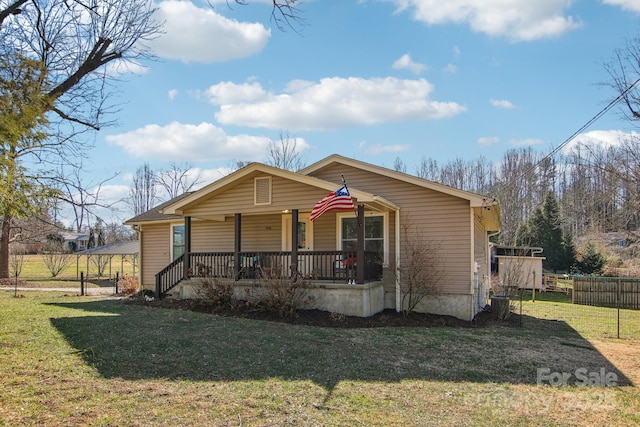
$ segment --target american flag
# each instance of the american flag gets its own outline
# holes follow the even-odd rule
[[[334,210],[348,211],[354,209],[354,205],[346,185],[343,185],[342,187],[331,193],[316,203],[311,213],[310,218],[311,221],[315,221],[318,217],[327,212]]]

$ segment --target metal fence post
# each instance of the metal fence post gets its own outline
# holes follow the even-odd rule
[[[616,300],[617,310],[617,338],[620,339],[620,311],[621,283],[620,278],[618,278],[617,283],[617,296]]]
[[[80,273],[80,286],[81,296],[84,296],[85,294],[84,277],[84,273],[82,270]]]

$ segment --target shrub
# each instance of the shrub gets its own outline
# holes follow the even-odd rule
[[[43,260],[52,277],[56,277],[66,268],[72,263],[73,259],[71,254],[64,252],[63,247],[61,242],[54,240],[49,240],[43,250]]]
[[[403,223],[402,234],[402,250],[403,256],[398,267],[401,283],[401,293],[403,314],[407,315],[416,309],[419,303],[428,296],[440,294],[442,290],[442,283],[445,275],[442,252],[442,243],[425,237],[420,229],[408,219]]]
[[[138,292],[139,285],[137,277],[131,276],[125,274],[118,280],[117,284],[119,293],[126,295],[132,295]]]
[[[239,303],[234,294],[234,283],[228,279],[212,278],[202,278],[196,281],[196,293],[199,298],[216,307],[222,309],[227,309],[234,310],[238,308]]]
[[[247,293],[247,305],[256,309],[278,314],[282,317],[288,317],[294,315],[298,310],[303,309],[314,299],[309,293],[310,281],[296,277],[292,280],[287,278],[265,279],[261,280],[261,285],[249,289]]]

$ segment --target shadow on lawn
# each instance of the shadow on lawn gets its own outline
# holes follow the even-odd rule
[[[86,362],[107,378],[117,377],[130,380],[166,378],[199,381],[237,381],[276,378],[287,380],[310,380],[323,387],[330,393],[339,381],[399,382],[406,379],[461,382],[487,382],[521,384],[537,384],[538,368],[571,374],[570,384],[575,383],[575,371],[580,368],[589,373],[615,373],[619,385],[631,384],[629,380],[587,341],[565,324],[553,323],[554,336],[521,328],[406,328],[323,328],[217,316],[206,314],[125,304],[116,300],[54,304],[70,309],[69,317],[52,318],[51,323],[82,356]],[[540,330],[545,331],[544,321],[540,321]]]

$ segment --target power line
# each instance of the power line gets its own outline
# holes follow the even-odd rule
[[[560,144],[536,163],[526,170],[521,177],[526,176],[547,159],[553,156],[567,145],[581,133],[589,127],[618,103],[622,99],[640,82],[640,79],[637,79],[605,107],[589,120],[569,137]]]

